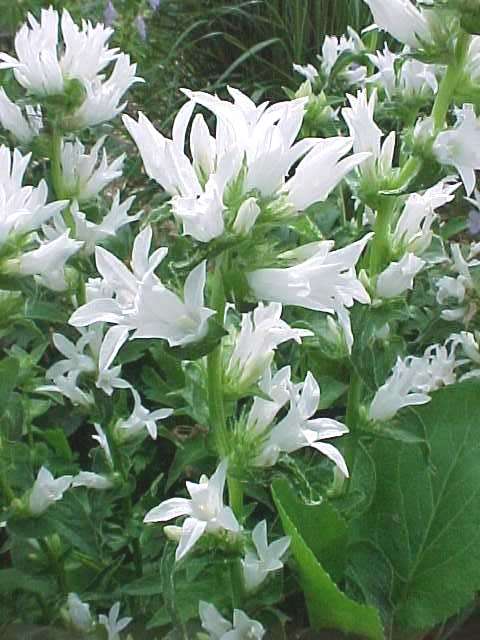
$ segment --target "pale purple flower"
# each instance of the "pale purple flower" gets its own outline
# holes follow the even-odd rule
[[[108,0],[107,4],[106,4],[103,17],[105,26],[112,26],[115,21],[117,20],[119,15],[118,12],[114,6],[112,0]]]
[[[139,36],[142,41],[146,41],[147,37],[147,29],[145,21],[143,16],[139,14],[135,19],[135,26],[139,35]]]

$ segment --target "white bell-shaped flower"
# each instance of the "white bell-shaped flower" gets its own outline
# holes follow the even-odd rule
[[[223,496],[226,478],[227,462],[222,461],[210,479],[203,474],[198,484],[190,482],[185,483],[191,499],[181,498],[168,499],[149,511],[144,518],[144,522],[164,522],[182,516],[187,516],[182,527],[182,532],[179,545],[176,551],[176,561],[181,560],[194,546],[202,535],[206,533],[215,533],[226,531],[236,534],[240,531],[240,526],[231,509],[223,504]]]
[[[392,262],[378,277],[377,282],[376,293],[378,297],[387,299],[402,295],[408,290],[413,288],[414,278],[419,273],[426,263],[425,261],[411,253],[406,253],[399,262]]]
[[[425,352],[423,357],[417,357],[409,356],[403,360],[398,358],[391,375],[377,391],[370,405],[369,414],[370,420],[381,422],[391,420],[401,408],[428,403],[431,399],[429,393],[443,386],[453,384],[456,380],[455,370],[458,365],[455,355],[455,344],[448,350],[445,346],[437,345],[432,345]]]
[[[325,439],[335,438],[348,433],[348,428],[343,424],[331,418],[312,418],[318,408],[320,400],[320,388],[313,376],[309,371],[301,388],[291,388],[290,408],[286,416],[270,430],[263,443],[261,452],[255,461],[255,466],[273,466],[277,461],[281,453],[291,453],[305,447],[312,447],[333,461],[344,476],[348,477],[349,473],[344,459],[340,452],[332,444],[324,442]]]
[[[72,626],[78,631],[85,633],[87,633],[92,630],[94,622],[91,614],[89,605],[81,601],[79,597],[76,593],[69,593],[67,600],[67,610]]]
[[[454,166],[460,175],[464,184],[467,195],[471,195],[474,189],[476,180],[475,171],[480,169],[480,122],[476,115],[474,105],[470,104],[464,104],[462,109],[457,111],[457,122],[454,128],[439,133],[433,145],[433,151],[438,161],[442,164]]]
[[[134,331],[133,338],[161,338],[167,340],[171,346],[183,345],[200,340],[206,335],[208,318],[215,314],[213,310],[204,307],[204,289],[206,281],[206,266],[205,261],[201,263],[190,272],[185,281],[183,300],[174,292],[166,288],[153,273],[167,253],[167,248],[159,248],[149,256],[152,237],[152,227],[146,227],[135,239],[131,261],[131,271],[112,254],[104,249],[97,247],[95,252],[97,268],[102,277],[104,285],[103,289],[109,297],[96,297],[75,311],[70,320],[70,324],[81,327],[97,322],[105,322],[122,326]]]
[[[63,142],[61,149],[62,187],[63,191],[71,199],[76,199],[79,203],[90,200],[95,197],[111,182],[122,175],[122,171],[125,153],[118,157],[109,164],[106,151],[103,147],[105,140],[105,135],[94,144],[89,153],[85,153],[85,146],[77,139],[71,142]],[[100,152],[101,156],[99,161]]]
[[[269,573],[280,570],[283,566],[281,559],[287,550],[290,544],[290,538],[287,536],[274,541],[269,546],[267,536],[267,524],[264,519],[255,526],[252,532],[252,541],[255,547],[255,552],[247,551],[245,558],[242,562],[244,582],[247,591],[253,591],[258,588],[267,577]]]
[[[56,479],[46,467],[42,466],[38,473],[29,497],[29,510],[34,515],[39,515],[46,511],[54,502],[61,500],[65,491],[71,486],[72,476],[68,475],[62,476]]]
[[[281,319],[282,307],[281,303],[271,303],[265,306],[262,302],[253,311],[242,315],[241,326],[240,330],[232,330],[233,348],[225,373],[225,378],[233,388],[245,389],[256,383],[273,361],[274,353],[278,346],[286,341],[293,340],[301,344],[301,338],[314,335],[311,331],[291,328],[286,322]]]
[[[302,247],[297,251],[290,252],[290,256],[304,258],[299,264],[286,268],[276,268],[260,269],[246,275],[252,291],[257,299],[280,302],[284,305],[293,305],[332,314],[337,314],[344,330],[347,343],[350,349],[353,343],[348,310],[357,301],[364,304],[370,303],[370,298],[362,283],[358,279],[355,272],[355,266],[372,234],[367,234],[361,240],[336,251],[331,251],[333,243],[329,241],[323,241]]]
[[[12,265],[12,270],[24,276],[33,275],[38,282],[44,286],[55,291],[64,291],[68,286],[65,277],[65,265],[69,258],[82,248],[83,242],[70,239],[69,234],[69,230],[54,240],[45,242],[38,248],[32,251],[24,253],[18,260],[18,264]]]
[[[97,490],[107,490],[112,488],[113,484],[111,480],[105,476],[91,472],[86,471],[82,471],[72,478],[72,488],[79,487],[84,487]]]
[[[132,621],[132,617],[124,617],[119,619],[120,609],[120,602],[116,602],[111,608],[107,616],[103,614],[99,615],[98,620],[100,625],[104,626],[107,632],[108,640],[120,640],[120,632],[124,630]]]
[[[263,626],[257,621],[250,618],[241,610],[235,609],[233,613],[233,623],[231,623],[221,615],[214,605],[200,600],[199,607],[199,614],[203,628],[209,635],[209,640],[262,640],[266,632]]]
[[[28,106],[25,109],[25,116],[22,112],[22,108],[10,100],[2,87],[0,90],[0,125],[11,133],[21,144],[28,144],[38,135],[42,126],[42,119],[41,114],[38,110]]]
[[[420,10],[409,0],[364,0],[371,10],[376,25],[386,31],[396,39],[405,44],[415,49],[421,46],[420,40],[427,41],[431,40],[431,34],[428,20],[424,13]]]
[[[134,398],[134,408],[132,413],[127,420],[122,421],[118,424],[117,428],[125,431],[127,437],[133,436],[146,429],[153,440],[156,440],[158,431],[157,422],[165,419],[173,414],[173,409],[160,409],[151,412],[142,405],[139,393],[131,386],[131,391]]]

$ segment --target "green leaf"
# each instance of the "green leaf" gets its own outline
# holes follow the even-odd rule
[[[18,590],[45,595],[52,592],[55,586],[48,577],[37,577],[29,575],[15,568],[9,568],[0,570],[0,594],[7,594]]]
[[[153,575],[148,575],[138,579],[122,587],[121,592],[127,595],[138,596],[154,596],[162,593],[163,589],[162,581],[158,573]]]
[[[189,466],[194,465],[206,459],[211,455],[208,448],[205,436],[200,434],[184,442],[183,446],[178,448],[168,474],[165,491],[168,491],[181,476]]]
[[[5,358],[0,364],[0,418],[7,408],[9,401],[10,395],[15,387],[19,371],[18,361],[14,358]]]
[[[346,542],[346,525],[332,507],[325,503],[311,507],[299,504],[294,492],[285,481],[276,481],[273,486],[272,493],[286,534],[291,537],[291,550],[298,564],[299,576],[306,600],[312,626],[317,629],[337,629],[347,633],[354,633],[371,640],[382,640],[384,636],[378,611],[372,607],[355,602],[339,589],[325,567],[335,559],[332,569],[338,568],[338,552]]]
[[[358,533],[362,539],[369,539],[386,555],[394,570],[393,605],[396,626],[409,629],[428,629],[456,613],[470,602],[480,588],[480,466],[477,459],[480,446],[480,431],[478,427],[478,401],[480,386],[477,381],[449,387],[434,393],[430,404],[405,413],[400,419],[400,428],[415,433],[419,425],[424,429],[430,450],[430,466],[426,461],[423,448],[409,443],[377,440],[372,451],[377,470],[377,491],[370,510],[360,521]]]

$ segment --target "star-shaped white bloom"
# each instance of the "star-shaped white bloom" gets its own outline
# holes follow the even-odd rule
[[[340,37],[326,35],[322,47],[321,59],[322,63],[321,67],[326,76],[330,75],[333,68],[339,57],[345,52],[356,53],[360,53],[364,48],[361,38],[351,27],[348,27],[348,39],[344,34]],[[357,84],[361,84],[365,79],[367,70],[364,66],[356,64],[349,64],[340,73],[341,78],[350,85]]]
[[[398,358],[391,375],[377,391],[370,405],[369,414],[370,420],[381,422],[391,420],[400,409],[407,406],[414,406],[428,403],[431,399],[429,393],[443,386],[453,384],[456,380],[455,370],[458,365],[455,355],[455,344],[448,350],[446,346],[433,345],[426,349],[423,357],[408,356],[404,359]]]
[[[23,156],[16,148],[12,153],[9,148],[3,145],[0,148],[0,245],[4,243],[10,234],[19,233],[26,233],[38,229],[47,220],[62,210],[67,205],[69,201],[58,201],[47,204],[48,188],[46,181],[41,180],[37,187],[21,185],[32,154]]]
[[[291,395],[290,406],[288,413],[281,421],[272,428],[264,442],[261,452],[255,461],[256,466],[273,466],[277,461],[281,453],[291,453],[305,447],[312,447],[330,459],[347,478],[349,473],[344,459],[340,452],[332,445],[323,441],[327,439],[338,437],[348,433],[348,428],[343,424],[330,418],[312,418],[318,408],[320,400],[320,387],[309,371],[301,388],[293,386],[290,391]]]
[[[431,41],[431,34],[429,24],[427,18],[424,13],[417,8],[410,0],[375,0],[364,0],[372,12],[375,23],[381,28],[386,31],[399,41],[415,49],[421,47],[420,40]]]
[[[157,439],[157,422],[165,419],[173,414],[173,409],[161,409],[151,412],[142,405],[140,394],[132,387],[130,388],[134,398],[134,408],[132,413],[128,419],[120,422],[117,429],[125,430],[127,437],[133,436],[146,429],[153,440]]]
[[[454,166],[460,175],[464,184],[467,195],[471,195],[474,189],[476,180],[475,171],[480,169],[480,122],[476,115],[474,105],[470,104],[464,104],[462,109],[457,111],[457,122],[454,128],[439,133],[433,145],[433,151],[438,161],[443,164]]]
[[[169,499],[149,511],[144,518],[144,522],[164,522],[182,516],[188,516],[183,524],[180,542],[176,552],[176,561],[180,560],[189,552],[204,533],[216,533],[220,531],[227,531],[235,534],[240,531],[240,526],[231,509],[223,504],[223,496],[226,479],[227,461],[222,461],[210,479],[203,474],[198,484],[190,482],[186,483],[187,490],[190,495],[190,499],[182,498]]]
[[[85,406],[86,407],[93,403],[93,397],[91,393],[83,391],[77,384],[80,372],[77,368],[69,371],[65,374],[54,377],[52,385],[43,385],[37,388],[37,391],[44,392],[50,392],[59,393],[70,400],[75,405]]]
[[[318,69],[314,66],[312,64],[304,65],[297,64],[293,64],[293,70],[303,76],[307,80],[312,84],[319,75]]]
[[[67,141],[62,143],[61,152],[62,182],[62,188],[69,198],[81,203],[90,200],[96,196],[111,182],[122,175],[122,171],[125,155],[124,153],[109,164],[106,152],[104,148],[105,135],[94,144],[89,153],[85,153],[85,146],[77,139],[71,142]],[[103,153],[99,161],[99,152]]]
[[[250,618],[241,610],[235,609],[233,615],[233,624],[224,618],[218,611],[214,605],[200,600],[199,607],[199,614],[202,624],[203,629],[209,633],[209,640],[261,640],[264,636],[266,632],[263,626],[257,621]]]
[[[114,389],[124,388],[125,389],[130,387],[129,383],[120,377],[121,369],[121,365],[111,367],[112,364],[119,351],[128,338],[128,329],[120,326],[114,326],[109,329],[102,340],[98,355],[98,370],[96,382],[96,387],[102,390],[108,395],[112,395]]]
[[[56,479],[46,467],[42,466],[39,471],[29,496],[29,510],[34,515],[39,515],[46,511],[51,504],[62,499],[64,492],[71,486],[72,476],[68,475],[62,476]]]
[[[414,193],[409,196],[401,213],[392,234],[392,245],[397,252],[403,249],[421,255],[430,245],[433,237],[432,224],[437,217],[436,210],[455,199],[454,193],[459,187],[460,183],[448,180],[442,180],[422,193]]]
[[[290,257],[302,260],[299,264],[286,268],[273,268],[261,269],[247,274],[247,279],[253,293],[259,299],[279,302],[285,305],[298,306],[332,314],[337,314],[344,330],[347,343],[350,349],[353,343],[353,336],[351,330],[348,309],[357,301],[364,304],[370,303],[370,298],[362,283],[358,280],[355,271],[355,266],[372,234],[368,234],[359,241],[336,251],[331,251],[334,242],[323,241],[302,247],[289,253]]]
[[[254,544],[256,552],[248,551],[242,563],[244,580],[247,591],[253,591],[263,582],[269,573],[280,570],[283,566],[281,559],[290,545],[290,537],[283,537],[273,542],[269,546],[267,536],[267,524],[264,519],[256,525],[252,533],[252,540]]]
[[[132,617],[124,617],[119,619],[120,607],[120,602],[116,602],[111,608],[109,612],[108,617],[103,614],[99,615],[99,624],[104,626],[108,635],[108,640],[120,640],[120,632],[124,630],[129,625],[132,620]]]
[[[292,386],[291,379],[291,366],[285,366],[273,375],[270,367],[266,369],[262,378],[259,384],[261,391],[267,395],[270,399],[255,397],[247,421],[247,429],[261,435],[269,425],[271,425],[277,414],[283,406],[285,406],[290,399],[290,390]]]
[[[27,105],[23,114],[20,106],[10,100],[3,87],[0,90],[0,123],[2,127],[12,133],[15,138],[20,142],[24,144],[30,143],[39,133],[43,125],[41,114],[39,110]]]
[[[281,319],[282,307],[281,303],[271,303],[265,306],[262,302],[253,311],[242,315],[240,331],[232,330],[233,348],[225,373],[225,378],[233,388],[244,389],[256,383],[273,361],[274,353],[278,346],[286,341],[293,340],[301,344],[301,338],[314,335],[311,331],[291,328],[286,322]]]
[[[90,612],[90,608],[88,604],[82,602],[76,593],[69,593],[67,600],[67,609],[71,624],[77,630],[84,633],[88,633],[93,628],[93,619]]]
[[[97,268],[103,279],[103,291],[108,292],[108,297],[96,297],[75,311],[69,322],[75,326],[87,326],[96,322],[106,322],[122,326],[134,331],[133,338],[165,338],[171,346],[183,345],[200,340],[206,335],[208,328],[208,319],[214,314],[213,310],[204,307],[204,290],[206,282],[206,261],[202,262],[190,272],[185,281],[183,300],[175,293],[165,287],[153,272],[167,253],[167,249],[162,247],[149,255],[152,236],[152,227],[146,227],[135,239],[131,262],[131,272],[116,256],[98,246],[95,251]]]

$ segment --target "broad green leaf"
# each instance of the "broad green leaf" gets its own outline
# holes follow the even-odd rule
[[[51,579],[47,576],[41,577],[29,575],[15,568],[0,569],[0,594],[7,594],[18,590],[45,595],[52,592],[55,586]]]
[[[206,438],[200,434],[195,437],[185,441],[183,445],[176,450],[175,456],[169,471],[165,490],[168,491],[181,476],[189,466],[194,465],[208,458],[210,454],[207,444]]]
[[[305,596],[311,624],[315,629],[337,629],[347,633],[353,633],[371,640],[382,640],[384,636],[378,610],[354,601],[341,591],[325,568],[327,561],[336,555],[345,542],[346,528],[345,524],[332,507],[325,503],[310,508],[300,504],[291,488],[283,481],[276,481],[273,487],[273,497],[286,534],[291,537],[291,550],[297,562],[300,580]]]
[[[148,575],[129,583],[121,588],[123,594],[135,596],[151,596],[161,594],[163,590],[162,580],[158,574]]]
[[[394,569],[393,603],[395,624],[401,628],[428,629],[464,608],[480,589],[480,467],[479,463],[480,435],[478,417],[480,385],[476,382],[452,386],[433,394],[429,404],[401,415],[399,428],[415,433],[420,425],[425,431],[430,451],[429,465],[421,446],[387,440],[377,441],[372,451],[377,471],[377,491],[370,510],[360,521],[359,533],[361,538],[370,540],[383,551]]]

